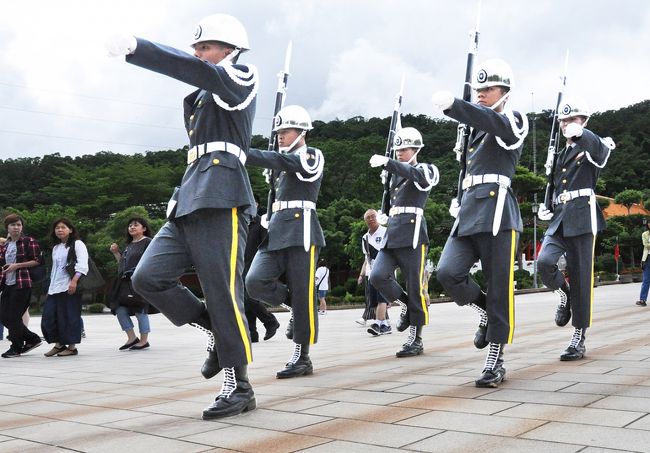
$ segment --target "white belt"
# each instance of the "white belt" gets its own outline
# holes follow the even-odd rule
[[[272,211],[274,212],[286,209],[297,209],[295,208],[310,210],[316,210],[316,205],[314,202],[305,200],[291,200],[289,201],[275,201],[272,205]]]
[[[394,207],[390,208],[389,212],[389,216],[392,217],[399,214],[408,213],[412,213],[418,215],[422,215],[423,213],[423,209],[418,207],[402,207],[396,206],[398,207]]]
[[[490,183],[496,183],[502,186],[510,187],[511,183],[511,179],[507,176],[495,174],[485,174],[483,175],[469,175],[464,178],[462,182],[462,189],[465,190],[476,185]]]
[[[586,189],[581,189],[577,190],[567,191],[560,194],[556,197],[555,202],[557,204],[562,203],[566,203],[576,198],[583,197],[591,197],[594,193],[593,189],[589,188],[584,188]]]
[[[187,155],[187,165],[191,164],[202,156],[209,153],[216,151],[226,152],[235,155],[244,166],[247,158],[247,156],[244,151],[240,149],[237,145],[228,142],[218,141],[216,142],[211,142],[197,145],[189,149]]]

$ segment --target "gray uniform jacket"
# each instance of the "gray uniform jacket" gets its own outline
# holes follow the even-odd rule
[[[199,88],[184,99],[184,119],[191,147],[217,141],[227,142],[238,146],[244,153],[248,153],[255,110],[255,98],[243,109],[227,110],[216,104],[213,93],[232,106],[240,104],[251,94],[252,86],[242,86],[234,80],[223,66],[213,64],[173,48],[138,38],[136,51],[125,58],[127,62],[174,78]],[[253,216],[255,212],[255,204],[248,176],[244,166],[236,155],[221,151],[213,151],[188,166],[177,193],[176,217],[181,217],[201,208],[223,208],[244,207]],[[247,66],[238,64],[232,67],[245,73],[250,70]]]
[[[450,109],[443,111],[446,115],[472,127],[467,157],[467,175],[497,174],[512,178],[521,155],[522,146],[508,151],[497,143],[496,136],[508,145],[516,143],[518,139],[514,134],[508,118],[503,114],[483,106],[456,99]],[[473,186],[463,192],[460,211],[451,233],[460,236],[467,236],[479,233],[492,232],[498,189],[498,183],[486,183]],[[521,232],[523,228],[519,207],[512,189],[508,188],[499,230],[514,230]],[[518,128],[523,124],[519,112],[513,112]]]
[[[318,198],[323,176],[321,165],[320,175],[312,182],[300,180],[299,175],[304,178],[315,178],[317,173],[313,173],[310,167],[314,165],[318,159],[323,159],[321,151],[310,147],[304,147],[288,154],[251,149],[247,163],[254,166],[274,169],[274,182],[276,193],[276,201],[293,201],[297,200],[310,201],[315,204]],[[268,229],[268,243],[267,250],[273,251],[296,246],[303,246],[304,224],[305,211],[301,208],[290,208],[273,212]],[[309,216],[310,244],[320,247],[325,246],[325,239],[315,210],[311,210]],[[302,155],[305,160],[303,165]]]
[[[386,164],[386,170],[393,175],[390,184],[390,203],[392,208],[399,207],[415,207],[424,209],[425,204],[431,188],[425,191],[418,189],[415,183],[425,188],[430,185],[424,172],[431,174],[434,170],[431,165],[423,163],[412,165],[391,159]],[[408,247],[412,249],[416,218],[416,213],[402,213],[389,217],[384,248],[388,249]],[[429,245],[426,221],[422,215],[417,245],[424,244]]]
[[[548,235],[554,234],[562,223],[562,232],[564,237],[576,236],[592,232],[590,211],[591,207],[589,195],[575,198],[565,203],[555,203],[560,193],[583,189],[595,189],[601,169],[609,157],[610,149],[598,136],[588,129],[584,129],[581,137],[574,139],[575,146],[566,148],[556,156],[555,170],[553,175],[555,188],[553,196],[554,205],[553,210],[554,214],[546,233]],[[599,205],[595,203],[597,226],[596,231],[602,231],[607,227]]]

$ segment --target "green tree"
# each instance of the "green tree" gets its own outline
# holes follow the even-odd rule
[[[616,195],[615,199],[615,203],[624,205],[627,209],[629,216],[631,208],[634,204],[638,204],[642,202],[643,196],[643,192],[639,190],[632,189],[628,189],[623,191]]]

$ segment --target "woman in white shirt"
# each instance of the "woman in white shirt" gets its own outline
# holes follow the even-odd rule
[[[88,273],[88,254],[86,246],[78,237],[78,232],[69,219],[61,218],[53,222],[51,236],[54,246],[52,252],[52,267],[48,295],[43,308],[41,327],[45,340],[49,343],[54,343],[54,347],[44,355],[50,357],[56,355],[60,357],[77,355],[78,351],[76,346],[81,340],[82,325],[81,320],[81,298],[77,290],[77,285],[80,278]],[[71,277],[66,268],[70,254],[70,247],[73,247],[76,255],[76,262],[74,266],[74,273]]]

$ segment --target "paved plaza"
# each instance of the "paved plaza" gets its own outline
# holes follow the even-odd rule
[[[478,389],[473,381],[481,372],[485,354],[471,345],[478,318],[472,310],[448,303],[431,306],[431,324],[424,329],[424,356],[398,359],[394,355],[406,338],[404,333],[372,337],[354,322],[362,310],[331,310],[320,319],[320,342],[311,349],[315,372],[312,376],[283,380],[275,380],[275,373],[291,357],[292,345],[283,335],[288,313],[278,314],[282,326],[275,338],[254,345],[254,362],[248,370],[257,397],[257,410],[219,421],[201,421],[201,412],[221,389],[221,375],[208,382],[198,373],[205,354],[204,336],[190,327],[176,328],[160,315],[152,316],[151,350],[118,352],[125,339],[113,315],[85,315],[87,337],[79,346],[79,356],[45,358],[46,344],[19,358],[0,360],[0,452],[46,452],[62,451],[127,453],[200,452],[299,452],[322,453],[413,451],[436,452],[559,452],[650,451],[650,308],[635,307],[640,284],[602,286],[595,289],[594,328],[587,330],[587,358],[577,362],[558,361],[572,334],[570,327],[556,328],[553,321],[556,299],[550,291],[516,296],[516,342],[506,348],[506,381],[497,389]],[[40,318],[32,318],[32,326],[38,326]],[[398,309],[391,309],[391,316],[397,317]],[[8,349],[6,339],[0,346]]]

